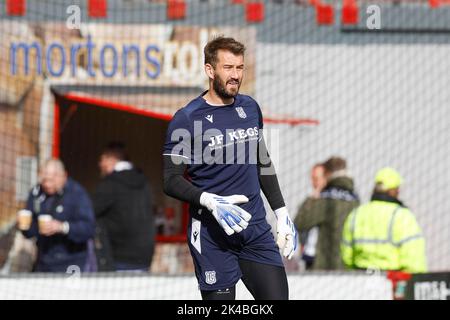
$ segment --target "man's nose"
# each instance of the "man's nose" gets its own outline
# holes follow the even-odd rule
[[[232,70],[231,77],[234,79],[238,79],[239,77],[239,73],[237,69],[238,68],[233,68]]]

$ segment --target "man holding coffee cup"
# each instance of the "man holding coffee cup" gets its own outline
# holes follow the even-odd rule
[[[45,162],[40,171],[40,183],[31,190],[26,209],[18,211],[17,222],[18,227],[27,238],[37,238],[38,258],[33,271],[40,272],[66,272],[69,266],[78,266],[82,272],[86,265],[88,255],[87,250],[88,241],[94,237],[95,227],[95,220],[91,202],[84,188],[72,179],[68,178],[63,163],[58,159],[52,159]]]

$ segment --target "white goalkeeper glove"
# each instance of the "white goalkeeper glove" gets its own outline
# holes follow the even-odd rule
[[[287,259],[291,259],[298,246],[298,233],[289,215],[288,211],[286,207],[282,207],[274,211],[277,218],[277,245],[282,251],[283,256],[287,258]]]
[[[238,233],[247,228],[248,222],[251,218],[251,216],[248,212],[236,205],[237,204],[245,203],[250,200],[244,195],[235,195],[223,197],[210,193],[204,192],[201,194],[200,201],[201,205],[205,206],[213,215],[228,235],[232,235],[234,232]]]

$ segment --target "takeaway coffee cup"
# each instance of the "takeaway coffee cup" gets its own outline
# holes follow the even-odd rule
[[[39,232],[42,233],[42,229],[52,220],[52,216],[50,215],[39,215],[38,218]]]
[[[21,230],[25,230],[23,231],[30,229],[31,224],[32,220],[32,212],[29,210],[23,209],[18,212],[18,228]]]

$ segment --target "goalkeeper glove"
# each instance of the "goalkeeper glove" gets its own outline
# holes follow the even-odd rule
[[[298,242],[298,233],[290,217],[286,207],[282,207],[274,211],[277,218],[277,245],[282,251],[283,256],[287,258],[287,259],[291,259],[293,255],[297,248]]]
[[[212,214],[228,235],[232,235],[234,232],[238,233],[245,229],[248,225],[248,221],[252,218],[248,212],[236,205],[237,204],[245,203],[250,200],[244,195],[235,195],[223,197],[210,193],[204,192],[201,194],[200,201],[201,205],[205,206]]]

